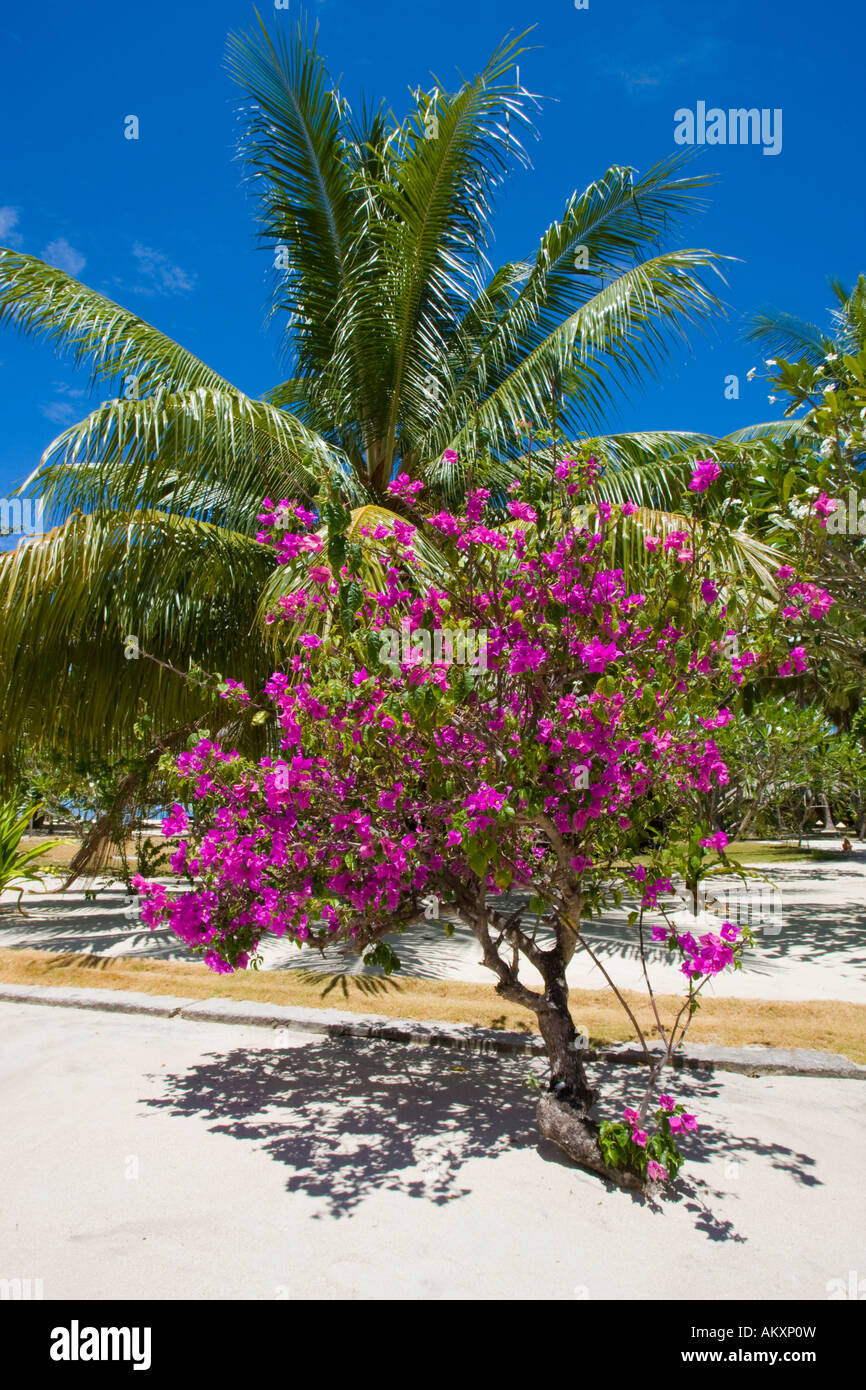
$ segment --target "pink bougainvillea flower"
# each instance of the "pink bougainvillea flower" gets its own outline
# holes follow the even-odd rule
[[[537,513],[530,505],[520,502],[509,502],[508,507],[509,514],[514,518],[532,523],[537,522]]]
[[[822,529],[826,529],[826,517],[836,511],[839,505],[838,501],[830,498],[823,490],[814,501],[813,506],[815,513],[819,516]]]
[[[420,480],[413,481],[408,474],[402,473],[391,480],[386,490],[393,495],[398,497],[411,505],[415,499],[424,489],[424,483]]]
[[[808,669],[808,661],[804,646],[796,646],[791,651],[788,658],[778,665],[778,675],[783,676],[788,676],[795,672],[799,674]]]
[[[597,673],[602,672],[608,664],[613,663],[621,654],[615,642],[604,643],[596,636],[590,643],[584,644],[580,647],[579,652],[580,657],[590,671]]]
[[[651,1181],[667,1181],[669,1176],[668,1171],[659,1163],[655,1160],[649,1160],[647,1167],[647,1174]]]
[[[675,1103],[673,1098],[668,1094],[660,1094],[659,1099],[659,1105],[662,1110],[667,1111],[673,1111]]]
[[[206,952],[204,957],[205,963],[211,971],[218,974],[233,973],[234,968],[220,957],[216,951],[212,949]]]
[[[183,834],[187,830],[189,823],[189,817],[181,804],[175,802],[170,813],[162,820],[162,834],[167,837]]]
[[[728,837],[724,832],[720,831],[709,837],[701,839],[699,843],[702,847],[716,850],[720,852],[728,845]]]
[[[642,1148],[646,1146],[648,1138],[648,1132],[635,1128],[632,1133],[631,1138],[634,1143]]]
[[[715,602],[718,596],[718,589],[710,580],[703,580],[701,586],[701,594],[704,601],[708,604]]]
[[[720,475],[721,469],[718,463],[713,459],[697,460],[688,486],[691,491],[698,492],[705,492]]]

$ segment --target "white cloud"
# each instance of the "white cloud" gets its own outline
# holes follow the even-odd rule
[[[88,394],[84,388],[76,388],[63,381],[52,381],[53,388],[61,395],[71,398],[79,399],[84,397]]]
[[[684,43],[681,31],[667,28],[669,20],[660,4],[644,3],[639,9],[633,22],[622,29],[616,48],[616,60],[606,65],[606,75],[619,79],[636,96],[651,95],[654,88],[668,88],[675,83],[682,85],[686,74],[692,79],[706,82],[720,62],[724,60],[730,51],[730,40],[709,32]]]
[[[180,267],[172,263],[166,255],[137,241],[132,248],[140,274],[145,277],[145,284],[136,286],[137,292],[148,294],[172,295],[191,290],[194,286],[195,276],[190,276]]]
[[[78,251],[64,238],[60,238],[47,244],[43,254],[43,259],[69,274],[75,276],[83,269],[86,263],[85,257]]]
[[[54,424],[61,426],[66,426],[81,418],[81,411],[68,402],[52,402],[40,406],[41,414]]]
[[[19,213],[18,209],[8,205],[0,206],[0,241],[11,248],[21,247],[22,239],[21,234],[14,230],[19,221]]]

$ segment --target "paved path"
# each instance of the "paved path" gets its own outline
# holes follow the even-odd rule
[[[526,1074],[532,1062],[273,1033],[265,1029],[0,1003],[4,1045],[0,1058],[0,1159],[5,1195],[0,1208],[0,1278],[42,1279],[46,1298],[429,1299],[464,1298],[649,1299],[685,1297],[825,1300],[828,1282],[866,1276],[863,1081],[734,1076],[677,1076],[675,1089],[700,1115],[701,1129],[689,1142],[688,1178],[663,1208],[653,1208],[567,1163],[556,1149],[537,1142]],[[602,1083],[607,1096],[634,1100],[638,1077],[611,1064]]]
[[[781,929],[776,936],[761,932],[741,972],[729,972],[705,989],[708,995],[798,1000],[835,999],[866,1004],[866,846],[837,861],[793,863],[765,870],[779,886],[781,897]],[[124,916],[126,896],[118,883],[88,902],[80,892],[25,895],[25,909],[35,915],[31,920],[6,915],[0,921],[0,946],[23,945],[53,950],[88,951],[108,955],[139,954],[162,959],[190,959],[183,945],[169,933],[152,933]],[[393,941],[406,975],[490,983],[491,974],[479,961],[479,949],[469,930],[458,922],[450,939],[444,935],[441,922],[427,922]],[[589,932],[589,938],[619,987],[644,989],[633,929],[627,926],[627,905],[622,912],[609,912]],[[264,946],[265,969],[306,968],[333,974],[382,974],[378,967],[369,969],[349,951],[331,950],[325,958],[275,939]],[[660,992],[679,992],[684,981],[661,948],[651,948],[653,986]],[[573,987],[599,988],[605,986],[599,970],[585,954],[578,954],[567,973]],[[525,966],[526,983],[539,983],[533,968]],[[822,849],[838,848],[842,841],[822,841]],[[2,901],[11,904],[15,895],[5,894]],[[55,889],[61,880],[47,880]]]

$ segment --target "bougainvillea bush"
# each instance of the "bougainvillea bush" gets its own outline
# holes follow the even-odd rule
[[[652,1104],[660,1071],[685,1032],[706,981],[737,964],[747,940],[731,923],[697,935],[674,927],[664,905],[676,879],[693,883],[725,854],[725,834],[692,821],[696,797],[728,776],[713,735],[733,717],[744,684],[758,673],[795,679],[806,658],[799,628],[823,617],[827,599],[792,569],[780,573],[777,591],[710,572],[701,510],[707,489],[723,485],[715,460],[697,462],[691,484],[692,517],[663,538],[647,534],[637,508],[598,501],[594,458],[566,459],[497,499],[475,489],[461,514],[426,512],[420,486],[403,477],[391,484],[395,505],[405,516],[347,541],[351,517],[335,498],[314,512],[290,500],[264,502],[260,537],[288,567],[307,566],[306,582],[281,601],[273,620],[285,624],[286,658],[261,694],[223,681],[222,695],[262,721],[270,709],[279,729],[279,753],[255,763],[205,737],[181,755],[176,766],[187,790],[163,827],[180,841],[172,864],[188,881],[182,893],[141,881],[144,921],[169,927],[216,971],[246,969],[269,934],[317,948],[347,942],[387,967],[395,961],[389,938],[422,918],[435,897],[472,930],[501,997],[534,1013],[549,1058],[549,1089],[538,1105],[539,1126],[577,1160],[634,1187],[673,1178],[682,1158],[676,1141],[698,1123],[669,1095]],[[620,995],[646,1056],[649,1078],[642,1106],[599,1126],[590,1115],[596,1102],[569,1009],[566,967],[582,949],[606,972],[594,949],[592,925],[606,905],[633,899],[629,922],[645,963],[664,948],[681,963],[684,996],[677,1019],[658,1019],[653,1049]],[[623,527],[641,541],[639,587],[608,558]],[[437,542],[442,580],[430,582],[417,555],[419,533]],[[474,665],[450,659],[468,634],[481,635]],[[382,583],[364,582],[374,556]],[[797,603],[785,595],[798,582]]]

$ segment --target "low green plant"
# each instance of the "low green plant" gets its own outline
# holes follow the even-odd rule
[[[62,842],[56,841],[41,844],[26,850],[20,850],[20,843],[32,818],[41,808],[41,803],[33,804],[22,810],[20,801],[14,797],[0,803],[0,893],[13,885],[13,879],[42,882],[41,875],[30,866],[35,860]],[[23,886],[18,888],[18,912],[27,917],[20,905],[24,890]]]
[[[676,1103],[670,1095],[660,1095],[659,1104],[653,1115],[657,1128],[652,1134],[640,1127],[644,1122],[644,1113],[628,1108],[624,1110],[625,1121],[603,1121],[599,1127],[599,1144],[606,1163],[612,1167],[624,1168],[652,1181],[675,1179],[684,1159],[674,1139],[674,1133],[698,1129],[697,1122],[684,1105]]]

